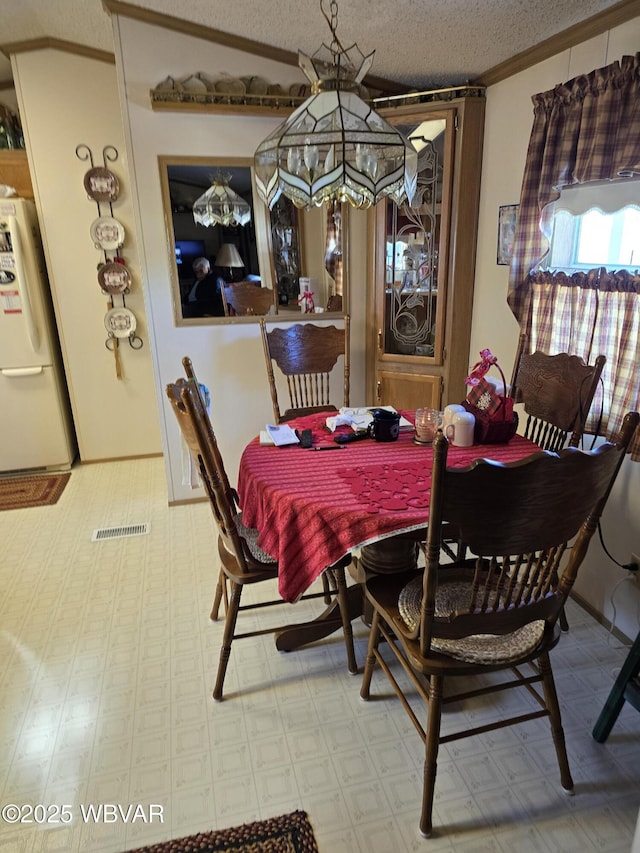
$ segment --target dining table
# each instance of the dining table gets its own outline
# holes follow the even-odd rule
[[[258,545],[278,562],[278,587],[281,598],[294,603],[328,567],[357,549],[360,574],[407,570],[417,565],[417,542],[425,537],[429,511],[433,446],[415,443],[415,411],[401,411],[409,424],[395,441],[383,442],[368,438],[340,445],[334,441],[335,436],[352,432],[351,426],[338,426],[333,433],[327,429],[327,418],[336,412],[319,412],[288,422],[293,430],[311,430],[312,448],[302,448],[298,443],[278,447],[262,443],[258,435],[245,448],[240,459],[237,486],[244,524],[259,531]],[[449,467],[466,467],[481,457],[503,462],[514,462],[540,450],[534,443],[517,434],[507,443],[465,447],[449,446],[447,463]],[[356,613],[361,608],[362,591],[357,589],[351,598]],[[277,647],[289,648],[287,639],[281,638]],[[322,635],[316,630],[313,640]]]

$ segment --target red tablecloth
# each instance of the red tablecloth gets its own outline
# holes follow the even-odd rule
[[[368,439],[352,443],[332,452],[318,452],[294,446],[281,447],[261,446],[257,437],[246,447],[240,462],[238,489],[245,524],[260,531],[259,545],[279,562],[279,591],[283,599],[294,602],[327,567],[357,547],[401,532],[426,526],[428,519],[432,457],[432,447],[415,445],[412,432],[402,432],[397,442],[381,443]],[[477,445],[470,448],[449,447],[448,459],[449,467],[462,467],[483,456],[505,462],[522,459],[538,448],[522,436],[515,436],[507,445]],[[334,445],[333,436],[324,427],[326,415],[315,414],[292,422],[292,427],[313,429],[313,446]],[[404,412],[405,416],[413,423],[413,413]],[[336,434],[350,430],[345,427],[339,427]]]

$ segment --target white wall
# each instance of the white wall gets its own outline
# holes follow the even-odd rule
[[[473,319],[471,338],[470,363],[476,362],[479,350],[488,346],[497,355],[509,378],[517,343],[519,328],[506,303],[508,267],[496,265],[497,225],[499,205],[518,203],[527,148],[533,120],[532,95],[549,89],[578,75],[606,65],[626,54],[636,54],[640,41],[640,17],[626,24],[561,53],[488,89]],[[640,590],[626,581],[617,588],[616,583],[626,574],[606,557],[596,535],[576,585],[576,592],[609,620],[613,620],[615,607],[615,625],[628,636],[635,637],[639,626]],[[608,549],[620,563],[630,561],[631,552],[640,553],[640,464],[626,461],[607,506],[602,523],[604,539]]]
[[[11,58],[41,229],[81,459],[85,461],[159,453],[161,449],[149,341],[140,276],[127,163],[114,65],[50,49],[17,54]],[[137,317],[139,334],[145,343],[143,349],[134,352],[125,340],[120,348],[124,379],[116,379],[114,356],[104,346],[108,334],[103,323],[108,301],[97,283],[97,265],[105,259],[102,251],[95,248],[89,228],[98,215],[96,203],[88,199],[82,180],[91,163],[78,160],[75,151],[80,142],[92,148],[95,166],[102,166],[102,148],[112,144],[120,154],[118,160],[108,165],[120,180],[120,197],[113,204],[113,214],[125,227],[126,239],[121,252],[133,277],[132,291],[125,300]],[[109,214],[108,205],[102,205],[101,215]]]
[[[182,484],[182,455],[178,427],[165,399],[165,386],[182,374],[181,358],[190,355],[199,377],[212,390],[212,419],[232,483],[236,477],[242,449],[273,416],[258,324],[229,324],[222,320],[209,325],[175,327],[171,305],[170,272],[173,256],[163,218],[158,165],[158,155],[230,156],[252,158],[257,146],[283,118],[161,112],[152,112],[149,91],[169,74],[176,78],[201,70],[214,77],[224,72],[234,76],[257,75],[284,86],[304,79],[301,70],[151,25],[112,15],[120,88],[135,197],[142,272],[149,310],[149,320],[157,393],[162,402],[161,427],[167,470],[170,501],[188,500],[203,493]],[[364,263],[352,269],[353,294],[352,403],[359,404],[359,389],[364,389],[364,297],[358,297],[358,288],[364,288],[365,274]],[[355,231],[365,234],[365,216],[353,217]],[[366,257],[363,249],[355,257]]]

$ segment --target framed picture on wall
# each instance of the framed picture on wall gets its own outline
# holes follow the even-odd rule
[[[498,230],[497,251],[497,265],[508,265],[511,260],[513,250],[513,246],[517,213],[519,205],[518,204],[499,206]]]

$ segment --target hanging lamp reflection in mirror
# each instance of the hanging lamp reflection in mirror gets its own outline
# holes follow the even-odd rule
[[[417,154],[410,142],[371,108],[360,96],[361,82],[371,66],[374,53],[365,57],[355,43],[345,51],[337,36],[337,1],[331,0],[329,16],[320,0],[321,10],[330,27],[332,38],[331,46],[324,44],[311,58],[299,51],[299,65],[311,83],[311,96],[283,123],[258,146],[254,156],[256,183],[259,194],[271,209],[280,195],[285,194],[299,209],[320,206],[326,202],[348,202],[356,208],[368,208],[387,196],[398,204],[413,198],[417,177]]]
[[[193,203],[193,215],[196,223],[208,227],[217,225],[232,226],[244,225],[251,221],[251,206],[229,186],[232,175],[222,175],[219,171],[212,179],[212,186]]]

